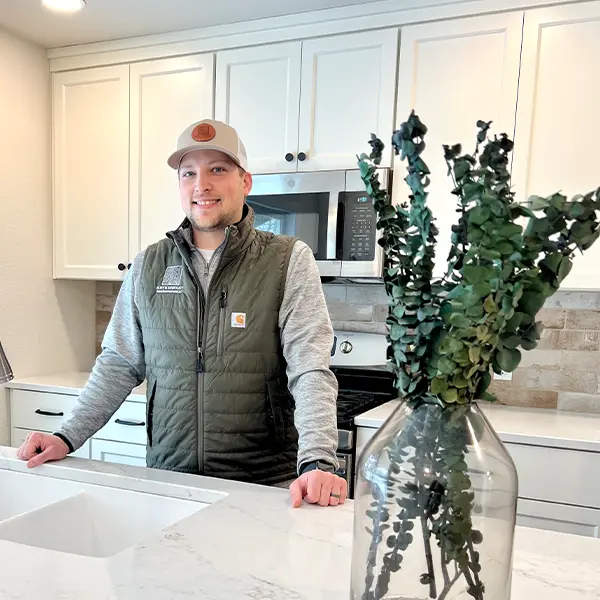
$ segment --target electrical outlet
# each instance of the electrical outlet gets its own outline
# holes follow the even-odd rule
[[[512,380],[512,373],[510,372],[503,372],[500,374],[493,372],[493,378],[499,380]]]

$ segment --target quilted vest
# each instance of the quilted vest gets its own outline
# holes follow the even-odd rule
[[[180,228],[146,249],[137,296],[145,353],[147,388],[147,465],[151,467],[265,484],[279,483],[295,477],[298,435],[294,425],[294,402],[287,386],[286,365],[281,348],[278,319],[290,255],[295,239],[255,230],[252,210],[245,206],[245,219],[226,229],[225,247],[204,298],[181,228],[190,226],[186,219]]]

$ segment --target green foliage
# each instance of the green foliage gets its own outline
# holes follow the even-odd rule
[[[575,251],[586,251],[599,238],[600,189],[569,199],[558,193],[548,197],[532,196],[527,203],[516,203],[510,184],[509,159],[514,143],[504,134],[489,138],[491,122],[479,121],[474,154],[463,153],[461,145],[442,146],[457,201],[458,222],[453,226],[447,273],[443,278],[433,278],[437,229],[427,202],[430,171],[423,159],[427,128],[413,111],[408,119],[392,136],[392,144],[396,155],[407,162],[408,201],[393,207],[386,192],[381,190],[376,170],[381,161],[384,143],[372,133],[370,155],[361,154],[358,165],[368,193],[373,197],[385,260],[383,277],[390,304],[388,318],[388,358],[401,397],[410,404],[436,403],[443,407],[494,398],[486,391],[491,381],[490,372],[514,371],[520,363],[521,351],[536,348],[543,327],[536,317],[548,297],[554,294],[570,271]]]
[[[386,596],[392,574],[402,568],[403,554],[413,541],[416,522],[420,525],[427,566],[419,581],[428,588],[430,598],[445,598],[457,580],[463,577],[468,596],[483,600],[485,591],[476,545],[482,542],[482,534],[473,528],[474,495],[466,461],[470,436],[464,415],[474,400],[495,400],[487,390],[491,382],[491,372],[514,371],[520,363],[523,350],[535,349],[543,327],[536,317],[548,297],[554,294],[570,271],[575,252],[588,250],[600,235],[600,189],[568,199],[559,192],[548,197],[532,196],[526,203],[515,202],[508,169],[513,143],[505,134],[488,138],[491,122],[479,121],[474,154],[463,154],[461,145],[442,146],[457,203],[458,222],[453,226],[447,270],[443,278],[433,278],[437,230],[427,201],[430,172],[422,157],[427,129],[414,112],[391,137],[395,153],[407,162],[408,201],[394,207],[380,186],[376,171],[385,145],[372,133],[370,155],[359,156],[359,168],[368,194],[374,199],[384,256],[384,284],[389,297],[388,328],[388,359],[400,396],[416,415],[397,436],[390,452],[385,496],[376,484],[373,488],[373,501],[367,514],[373,520],[363,599],[378,600]],[[431,537],[435,538],[440,553],[441,577],[434,570]],[[374,572],[380,543],[386,548],[378,576]],[[399,483],[397,473],[408,474],[412,481]]]

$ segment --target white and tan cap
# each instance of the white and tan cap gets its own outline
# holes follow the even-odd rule
[[[176,151],[171,154],[167,161],[169,166],[174,169],[178,169],[184,155],[189,152],[203,149],[220,151],[232,158],[242,169],[247,170],[247,156],[245,147],[235,129],[224,122],[210,119],[204,119],[191,125],[179,136]]]

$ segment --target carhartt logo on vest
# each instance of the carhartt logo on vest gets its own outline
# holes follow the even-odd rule
[[[245,328],[246,326],[246,313],[232,313],[231,318],[231,327],[238,328]]]
[[[182,280],[183,274],[183,266],[170,266],[166,268],[161,284],[157,286],[156,291],[158,293],[176,293],[181,294],[183,290]]]

